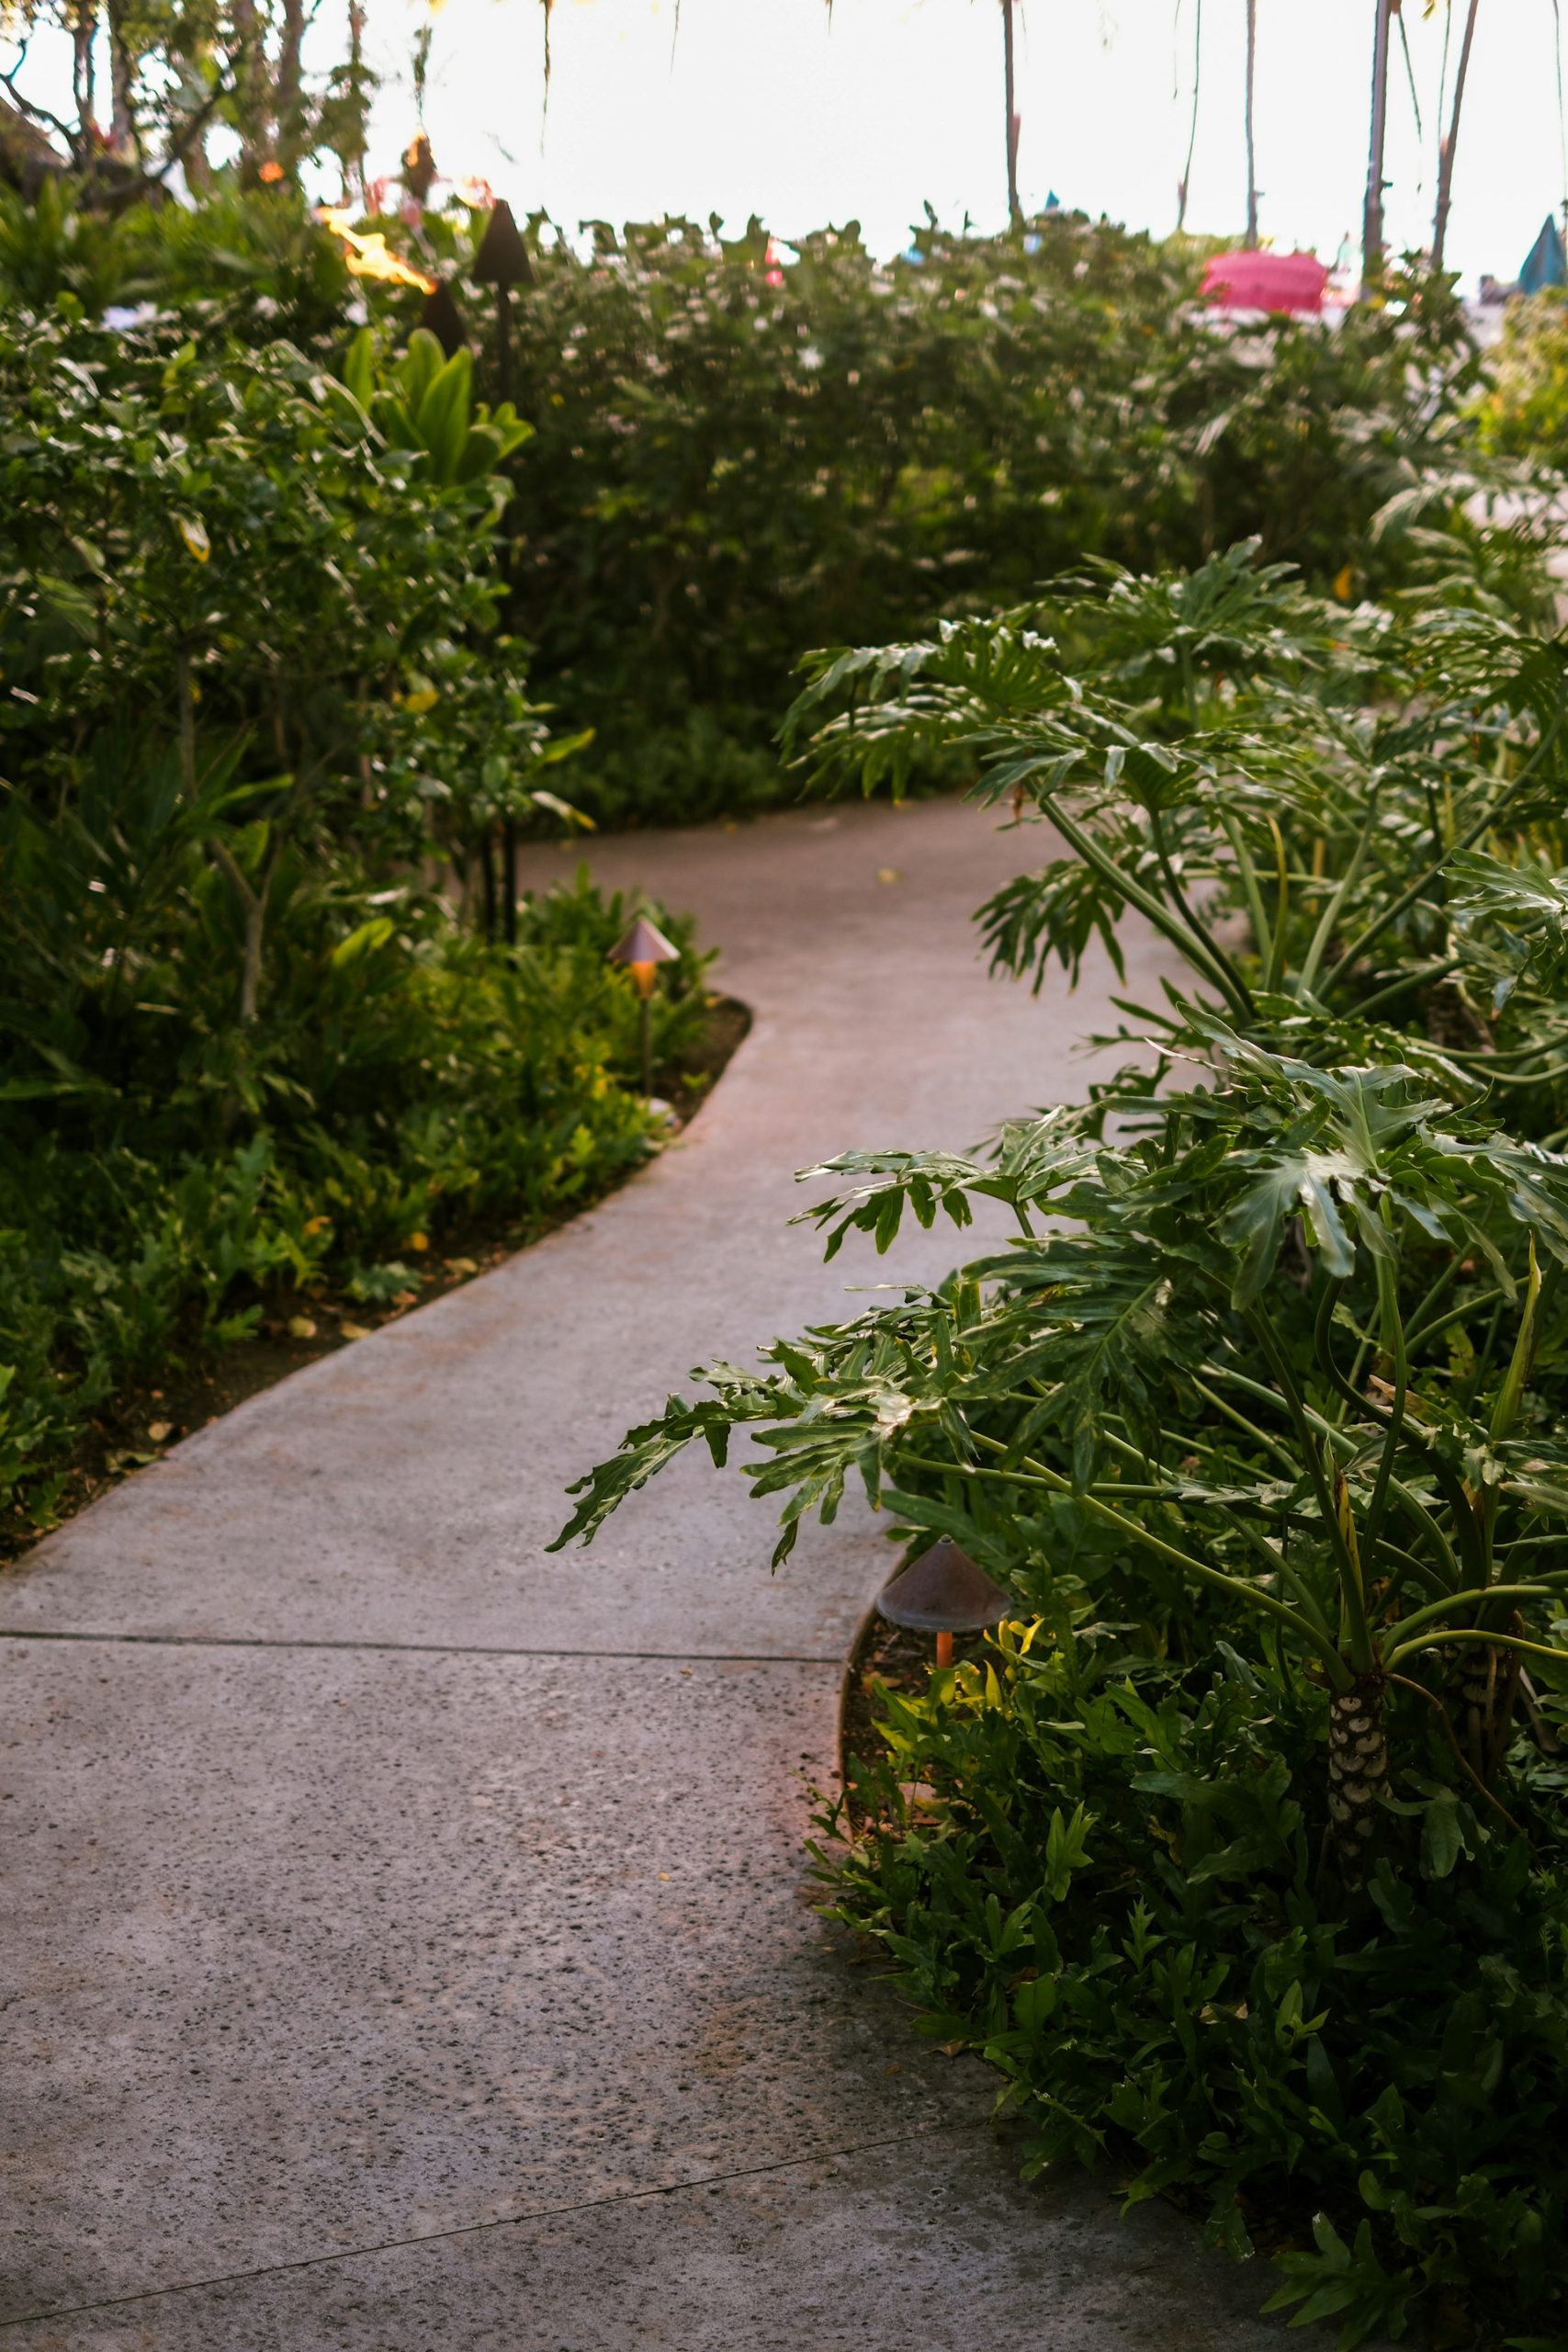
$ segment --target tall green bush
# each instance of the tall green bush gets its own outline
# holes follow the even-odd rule
[[[658,1125],[637,1094],[638,1014],[630,982],[604,961],[630,910],[580,888],[513,912],[510,946],[490,944],[441,885],[449,860],[471,919],[484,905],[475,874],[499,821],[572,812],[541,780],[569,751],[528,693],[525,650],[499,629],[501,464],[526,435],[513,412],[475,403],[469,355],[447,360],[427,334],[393,360],[355,345],[344,380],[288,342],[248,343],[164,313],[118,333],[84,318],[74,296],[46,314],[0,318],[0,488],[7,520],[0,567],[0,1498],[45,1516],[74,1443],[127,1385],[248,1330],[289,1291],[323,1281],[406,1288],[402,1250],[477,1217],[536,1228],[641,1162]],[[657,1004],[656,1057],[668,1069],[688,1046],[704,1005],[689,925],[668,919],[682,955]]]
[[[1568,942],[1561,831],[1568,690],[1562,648],[1448,590],[1404,611],[1345,614],[1236,548],[1189,576],[1092,575],[1043,602],[908,644],[823,654],[793,723],[805,756],[836,778],[893,782],[937,752],[972,764],[978,797],[1049,824],[1066,849],[982,911],[999,964],[1070,972],[1135,909],[1187,967],[1162,1003],[1127,1006],[1123,1040],[1145,1056],[1075,1105],[1008,1125],[988,1158],[861,1152],[812,1171],[830,1253],[856,1231],[887,1249],[905,1215],[966,1227],[975,1197],[1004,1203],[1019,1235],[945,1281],[767,1349],[757,1371],[718,1363],[587,1478],[568,1534],[584,1534],[687,1444],[748,1437],[752,1491],[783,1501],[782,1559],[806,1511],[831,1518],[852,1482],[913,1551],[952,1535],[1008,1587],[1029,1634],[888,1712],[889,1769],[833,1883],[844,1914],[879,1937],[942,2032],[991,2051],[1043,2159],[1107,2149],[1134,2172],[1134,2192],[1199,2191],[1225,2244],[1294,2226],[1285,2300],[1339,2321],[1347,2346],[1457,2298],[1524,2329],[1562,2314],[1568,2261],[1553,2119],[1568,2086],[1552,1722],[1566,1702],[1568,1207],[1560,1041]]]

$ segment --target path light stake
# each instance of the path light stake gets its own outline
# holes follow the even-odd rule
[[[954,1633],[986,1630],[1014,1612],[1011,1598],[954,1542],[944,1535],[894,1578],[876,1598],[876,1610],[887,1622],[906,1629],[936,1633],[936,1663],[939,1669],[952,1666]]]
[[[498,406],[511,398],[510,309],[512,288],[536,282],[528,253],[509,205],[502,198],[493,205],[469,273],[478,282],[492,284],[496,289],[495,366]],[[517,840],[515,819],[510,813],[502,820],[503,925],[508,946],[516,944]]]
[[[640,1036],[644,1094],[652,1098],[651,1000],[659,964],[678,959],[679,951],[648,917],[640,915],[610,954],[609,960],[628,968],[640,999]]]
[[[467,344],[467,330],[447,282],[442,279],[426,297],[422,311],[422,324],[436,337],[449,361]]]
[[[534,275],[527,249],[507,202],[498,199],[491,211],[471,268],[473,278],[496,287],[497,311],[495,352],[498,403],[510,399],[510,301],[513,286],[534,284]]]

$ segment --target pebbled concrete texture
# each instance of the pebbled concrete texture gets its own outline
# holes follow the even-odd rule
[[[1111,1019],[1101,974],[1072,1005],[985,981],[966,918],[1038,845],[960,806],[935,803],[605,844],[594,857],[608,880],[642,878],[728,944],[721,981],[756,1008],[755,1030],[688,1136],[634,1184],[535,1251],[254,1400],[63,1529],[0,1587],[0,2339],[33,2348],[347,2346],[351,2352],[822,2346],[1238,2347],[1278,2340],[1253,2314],[1262,2282],[1203,2257],[1194,2233],[1146,2209],[1122,2228],[1103,2183],[1026,2191],[987,2123],[994,2081],[921,2041],[814,1907],[807,1871],[807,1781],[829,1774],[841,1651],[888,1558],[868,1517],[812,1536],[771,1580],[772,1515],[696,1463],[638,1497],[590,1553],[546,1558],[565,1485],[696,1362],[837,1310],[845,1283],[888,1276],[852,1252],[824,1273],[813,1238],[786,1232],[795,1166],[849,1143],[969,1143],[1001,1114],[1083,1087],[1070,1040]],[[893,1272],[939,1273],[955,1250],[922,1236]]]

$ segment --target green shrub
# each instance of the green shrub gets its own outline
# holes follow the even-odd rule
[[[1557,469],[1568,462],[1568,304],[1562,290],[1554,288],[1510,302],[1505,314],[1501,340],[1493,357],[1492,382],[1477,406],[1483,445],[1502,455],[1541,459]]]
[[[1103,1628],[1050,1642],[1006,1628],[984,1661],[934,1676],[924,1694],[882,1690],[884,1759],[857,1771],[866,1834],[851,1836],[840,1805],[826,1815],[823,1873],[837,1914],[882,1942],[927,2034],[979,2048],[1005,2078],[1000,2105],[1024,2121],[1031,2174],[1059,2159],[1111,2163],[1130,2201],[1173,2191],[1201,2203],[1212,2240],[1237,2256],[1276,2243],[1280,2211],[1315,2218],[1315,2245],[1286,2256],[1275,2306],[1340,2323],[1342,2344],[1404,2333],[1416,2312],[1447,2311],[1468,2344],[1513,2325],[1552,2342],[1563,2315],[1568,2179],[1558,2123],[1568,2090],[1568,1905],[1560,1770],[1521,1756],[1513,1822],[1451,1781],[1447,1750],[1424,1708],[1398,1795],[1403,1845],[1382,1863],[1358,1914],[1325,1901],[1316,1861],[1329,1826],[1320,1787],[1300,1763],[1324,1737],[1325,1696],[1292,1675],[1261,1672],[1228,1650],[1181,1673],[1122,1652]]]
[[[204,998],[199,969],[186,968],[145,1053],[85,1006],[77,1017],[118,1084],[85,1076],[83,1095],[13,1101],[0,1148],[0,1492],[22,1519],[45,1519],[74,1447],[127,1386],[197,1364],[299,1293],[326,1283],[375,1301],[414,1287],[419,1251],[483,1223],[536,1233],[644,1163],[660,1131],[639,1096],[638,1004],[628,977],[604,960],[632,910],[579,878],[573,886],[523,903],[520,947],[509,952],[463,935],[440,908],[405,897],[397,912],[365,915],[328,899],[292,904],[266,1026],[228,1091],[203,1082],[209,1030],[223,1031],[225,970]],[[707,1002],[689,922],[657,911],[682,953],[654,1001],[656,1068],[672,1075],[689,1051]]]
[[[1307,2318],[1338,2317],[1346,2345],[1468,2298],[1469,2325],[1551,2324],[1568,2281],[1552,2124],[1563,2086],[1562,1904],[1552,1721],[1567,1698],[1568,1159],[1561,1153],[1568,900],[1560,835],[1568,698],[1564,656],[1459,578],[1389,611],[1340,612],[1237,548],[1192,574],[1134,578],[1105,566],[1029,607],[907,643],[817,656],[791,738],[830,778],[897,785],[934,756],[967,761],[978,799],[1047,821],[1066,850],[981,910],[1002,967],[1069,972],[1134,909],[1187,966],[1157,1005],[1125,1003],[1122,1040],[1145,1053],[1089,1098],[1008,1124],[985,1158],[893,1149],[852,1154],[811,1172],[830,1255],[854,1232],[887,1249],[905,1214],[964,1228],[978,1197],[1013,1213],[1013,1245],[762,1352],[758,1369],[716,1363],[579,1485],[578,1535],[696,1439],[721,1463],[742,1429],[753,1492],[782,1500],[781,1560],[807,1510],[830,1520],[853,1482],[912,1553],[952,1536],[1004,1586],[1022,1624],[979,1667],[888,1704],[889,1770],[865,1781],[873,1818],[843,1854],[842,1908],[883,1938],[940,2031],[992,2052],[1049,2157],[1109,2151],[1145,2193],[1180,2184],[1203,2197],[1233,2247],[1257,2224]]]
[[[574,814],[544,780],[571,751],[528,694],[524,648],[500,632],[496,530],[506,492],[496,469],[526,436],[512,412],[475,402],[468,356],[447,362],[428,334],[387,364],[362,339],[346,355],[347,383],[288,342],[250,343],[161,315],[115,335],[62,296],[52,315],[0,318],[6,542],[0,567],[0,897],[5,979],[0,990],[0,1494],[42,1516],[78,1441],[125,1389],[241,1335],[290,1292],[325,1281],[391,1296],[409,1241],[480,1219],[536,1231],[642,1161],[657,1134],[637,1086],[639,1013],[630,981],[604,961],[631,910],[578,885],[513,910],[505,947],[474,933],[501,830]],[[656,1059],[678,1067],[704,1014],[690,925],[671,922],[682,955],[654,1001]],[[462,908],[434,885],[449,863]]]

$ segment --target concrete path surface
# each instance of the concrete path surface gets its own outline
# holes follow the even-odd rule
[[[787,1230],[796,1167],[849,1145],[968,1145],[1003,1115],[1084,1088],[1071,1040],[1109,1019],[1104,972],[1073,1002],[986,979],[969,912],[1040,845],[960,805],[798,811],[751,826],[605,843],[592,862],[696,911],[755,1027],[700,1117],[639,1180],[534,1250],[242,1406],[65,1527],[0,1586],[0,2344],[40,2351],[623,2352],[859,2352],[1263,2346],[1262,2279],[1223,2267],[1170,2215],[1146,2208],[1124,2226],[1104,2183],[1026,2191],[987,2120],[995,2085],[976,2064],[935,2052],[814,1912],[802,1848],[811,1780],[829,1774],[842,1651],[890,1556],[868,1516],[809,1535],[786,1572],[770,1578],[771,1512],[694,1461],[637,1498],[590,1551],[547,1557],[566,1486],[700,1362],[836,1312],[847,1284],[941,1272],[954,1239],[919,1237],[886,1264]]]

